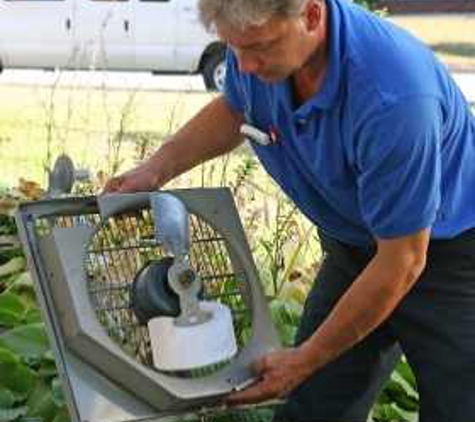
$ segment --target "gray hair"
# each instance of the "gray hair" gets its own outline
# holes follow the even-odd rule
[[[299,15],[308,0],[199,0],[198,4],[199,8],[200,18],[202,22],[208,30],[212,29],[217,21],[225,23],[237,28],[243,29],[251,25],[261,25],[274,16],[290,17]]]

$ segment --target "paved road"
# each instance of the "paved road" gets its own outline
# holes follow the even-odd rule
[[[61,71],[15,70],[5,70],[0,76],[0,86],[5,85],[22,85],[45,86],[53,86],[57,84],[64,87],[72,86],[74,87],[118,89],[162,91],[189,91],[204,92],[205,88],[201,75],[153,75],[148,72],[116,72],[82,71],[71,72]]]
[[[183,76],[167,75],[155,76],[149,73],[143,72],[130,73],[126,72],[63,72],[20,70],[5,70],[0,76],[0,86],[9,85],[19,85],[52,86],[56,84],[63,86],[85,87],[101,89],[105,87],[110,89],[150,90],[165,91],[181,91],[204,92],[205,88],[200,75],[187,75]],[[475,103],[475,72],[473,73],[454,73],[453,76],[470,102]]]

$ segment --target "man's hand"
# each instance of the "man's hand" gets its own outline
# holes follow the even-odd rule
[[[118,176],[111,178],[106,184],[102,193],[123,193],[146,192],[155,190],[159,188],[156,174],[150,162],[145,162],[139,166]]]
[[[285,397],[308,377],[313,372],[311,367],[307,364],[306,359],[302,352],[299,348],[294,348],[272,353],[265,356],[256,361],[253,368],[256,374],[258,381],[250,387],[242,391],[233,393],[228,396],[225,401],[227,405],[232,406],[246,404],[258,403],[267,400]]]

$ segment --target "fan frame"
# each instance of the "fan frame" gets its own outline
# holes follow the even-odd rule
[[[37,296],[71,413],[78,422],[109,422],[142,419],[159,415],[164,419],[180,412],[180,420],[186,420],[186,413],[219,405],[220,398],[250,381],[252,374],[248,368],[257,357],[281,347],[272,321],[268,306],[231,192],[226,188],[201,188],[163,191],[177,196],[192,214],[196,215],[220,233],[225,240],[232,265],[236,273],[245,273],[251,293],[248,298],[252,319],[250,339],[232,363],[215,373],[204,378],[182,379],[163,374],[144,366],[126,354],[106,334],[91,306],[86,285],[84,264],[86,247],[100,227],[76,227],[68,228],[54,227],[49,234],[40,237],[36,232],[35,223],[39,219],[99,214],[103,222],[112,216],[145,208],[149,205],[149,193],[107,195],[99,197],[76,197],[38,201],[21,205],[16,217],[20,235],[27,257]]]

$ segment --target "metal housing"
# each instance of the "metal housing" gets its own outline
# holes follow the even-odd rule
[[[224,241],[234,273],[237,278],[242,301],[251,318],[251,334],[235,359],[209,375],[194,377],[161,373],[129,356],[109,335],[97,316],[87,285],[90,275],[85,264],[95,237],[109,219],[139,212],[150,207],[148,193],[110,195],[101,197],[71,198],[40,201],[21,205],[17,215],[17,222],[32,274],[39,303],[43,313],[51,343],[73,418],[78,421],[91,422],[109,422],[155,418],[167,420],[181,413],[180,420],[195,416],[197,410],[211,408],[219,404],[221,397],[247,383],[252,379],[250,364],[259,356],[280,347],[271,319],[265,296],[229,189],[196,189],[167,191],[182,200],[190,213],[214,228]]]

